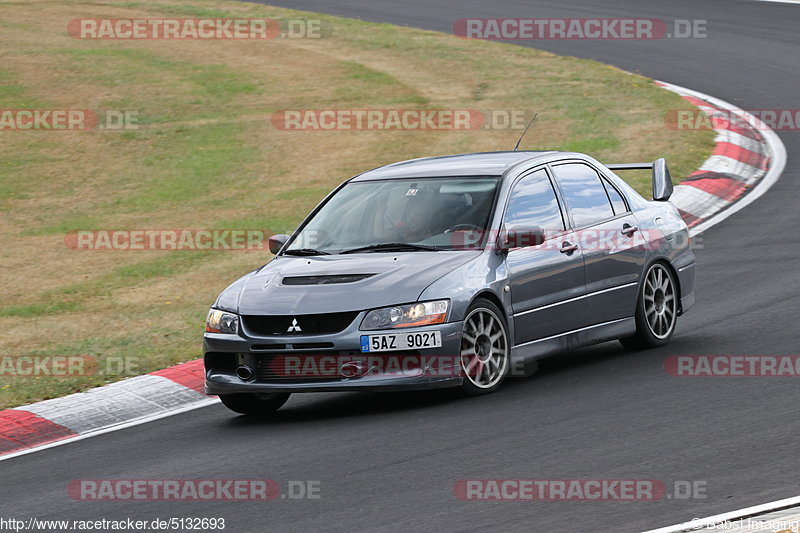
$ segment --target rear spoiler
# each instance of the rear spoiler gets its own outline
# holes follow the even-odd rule
[[[667,201],[670,197],[673,191],[673,187],[669,170],[664,158],[660,158],[651,163],[607,164],[606,167],[612,171],[619,170],[641,170],[652,169],[652,192],[653,200],[660,201]]]

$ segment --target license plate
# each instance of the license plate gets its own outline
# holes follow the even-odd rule
[[[435,348],[442,346],[441,331],[429,331],[427,332],[405,333],[373,335],[361,335],[361,352],[377,352],[418,349]]]

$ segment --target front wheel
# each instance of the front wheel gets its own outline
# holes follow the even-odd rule
[[[635,317],[636,325],[636,333],[631,337],[620,339],[624,347],[631,349],[640,349],[651,348],[665,345],[674,333],[677,318],[678,300],[677,288],[673,274],[668,267],[660,263],[655,263],[648,269],[638,297]]]
[[[471,305],[463,324],[460,360],[464,381],[461,388],[464,393],[471,396],[490,393],[498,388],[508,372],[510,355],[509,341],[506,324],[503,314],[495,304],[488,300],[478,299]]]
[[[234,412],[247,415],[267,415],[276,411],[288,400],[290,393],[237,393],[233,394],[221,394],[219,397],[223,404]]]

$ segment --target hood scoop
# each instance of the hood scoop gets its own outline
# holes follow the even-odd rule
[[[316,285],[339,284],[356,282],[374,276],[376,273],[369,273],[365,274],[350,274],[328,275],[304,276],[284,277],[282,281],[282,285]]]

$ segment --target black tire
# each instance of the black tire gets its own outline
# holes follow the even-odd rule
[[[649,349],[667,344],[674,333],[677,321],[679,294],[677,284],[670,268],[663,263],[657,262],[649,267],[641,284],[638,297],[635,316],[636,326],[636,332],[633,336],[619,339],[620,343],[625,347],[632,350]]]
[[[507,322],[504,314],[493,302],[479,297],[470,306],[465,317],[462,335],[460,360],[461,364],[461,372],[464,378],[461,390],[465,395],[472,396],[487,394],[497,390],[508,373],[511,353]]]
[[[290,393],[236,393],[234,394],[221,394],[219,397],[223,404],[231,410],[238,413],[248,415],[268,415],[277,411],[280,407],[284,405],[290,396]]]

